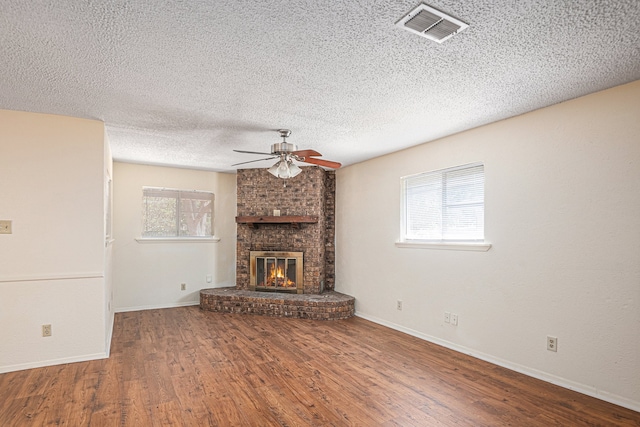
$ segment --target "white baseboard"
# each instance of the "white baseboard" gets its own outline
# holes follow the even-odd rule
[[[199,305],[199,300],[195,301],[191,301],[172,303],[161,304],[130,307],[115,308],[114,310],[116,313],[125,312],[138,311],[155,309],[159,309],[181,307],[188,306]]]
[[[33,362],[21,364],[4,366],[0,366],[0,374],[5,373],[23,370],[43,367],[63,364],[89,361],[93,360],[104,359],[109,357],[107,353],[97,353],[80,356],[76,356],[72,357],[48,360]]]
[[[547,382],[617,405],[630,409],[634,411],[640,412],[640,402],[635,401],[592,387],[525,366],[521,365],[487,354],[432,336],[405,327],[364,313],[356,312],[356,316],[390,328],[453,350],[517,372]]]

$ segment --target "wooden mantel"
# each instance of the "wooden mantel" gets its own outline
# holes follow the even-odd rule
[[[252,228],[260,224],[288,224],[295,228],[298,228],[300,224],[317,223],[319,218],[316,216],[236,216],[236,223],[241,224],[246,224]]]

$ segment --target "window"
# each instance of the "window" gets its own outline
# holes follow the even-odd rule
[[[213,211],[214,193],[202,191],[190,191],[160,188],[143,187],[143,201],[142,214],[143,224],[142,237],[160,238],[169,237],[185,237],[192,238],[213,236]]]
[[[403,217],[402,226],[402,241],[443,242],[476,242],[484,240],[484,164],[472,164],[431,172],[423,173],[402,178],[402,200]]]

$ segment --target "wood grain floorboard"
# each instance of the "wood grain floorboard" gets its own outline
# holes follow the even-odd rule
[[[387,427],[428,426],[640,426],[640,414],[473,358],[359,318],[330,322],[215,313],[192,307],[116,314],[110,358],[0,374],[0,426],[232,426],[383,426]]]

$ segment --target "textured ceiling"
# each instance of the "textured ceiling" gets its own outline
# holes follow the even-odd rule
[[[347,165],[610,87],[640,79],[640,2],[636,0],[612,1],[506,0],[432,1],[427,3],[470,24],[469,28],[440,45],[394,26],[395,22],[419,3],[413,0],[298,0],[228,1],[198,0],[150,2],[146,0],[50,1],[1,0],[0,13],[0,108],[67,115],[105,121],[115,160],[229,171],[231,164],[261,157],[236,153],[232,149],[267,151],[280,139],[274,129],[291,128],[289,142],[319,151],[327,158]],[[265,167],[274,161],[253,163],[247,166]]]

